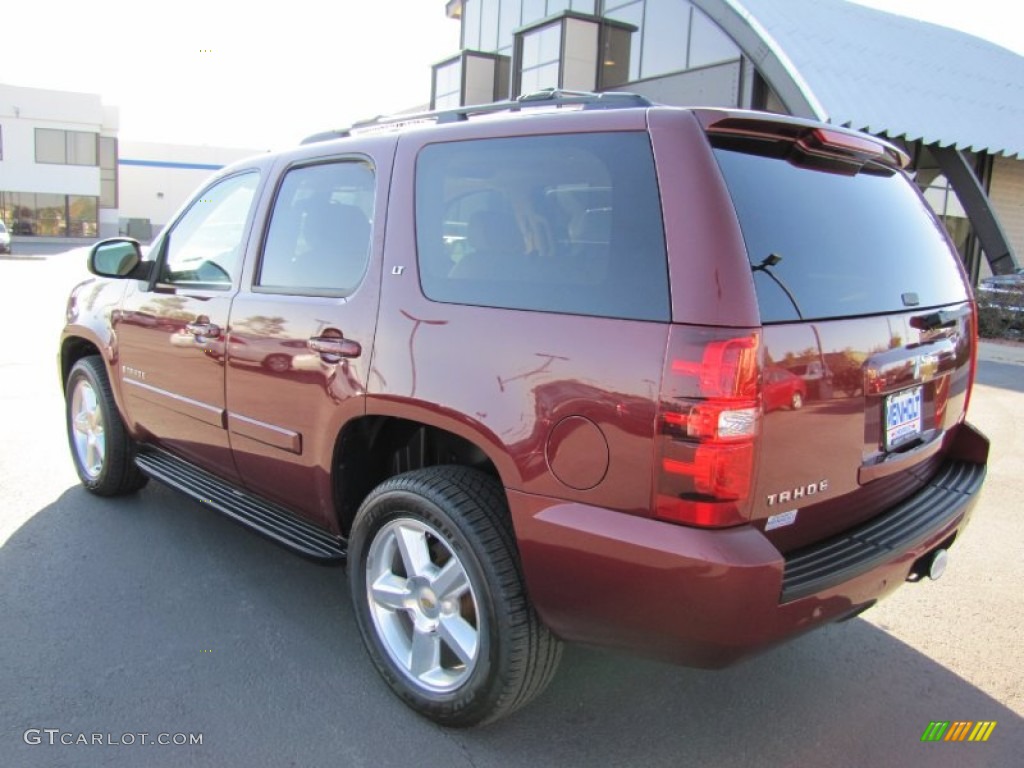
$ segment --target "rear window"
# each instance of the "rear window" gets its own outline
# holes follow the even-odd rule
[[[666,257],[660,205],[650,144],[645,133],[607,133],[488,139],[429,145],[417,159],[416,214],[419,267],[424,295],[440,302],[643,320],[668,320],[670,311]]]
[[[878,168],[847,175],[798,166],[784,160],[718,148],[714,151],[736,207],[753,273],[763,323],[877,314],[965,301],[967,292],[944,232],[905,176]]]

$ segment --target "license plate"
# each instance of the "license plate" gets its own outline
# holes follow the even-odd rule
[[[885,397],[884,402],[885,437],[885,448],[889,450],[919,435],[922,430],[922,387],[918,386]]]

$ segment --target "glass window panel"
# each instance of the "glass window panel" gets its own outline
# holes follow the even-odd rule
[[[451,63],[435,67],[435,94],[439,96],[443,95],[447,95],[461,90],[461,74],[462,68],[461,59],[457,59]]]
[[[691,5],[681,0],[647,0],[644,22],[646,28],[654,33],[644,36],[641,57],[640,76],[646,78],[686,69],[687,65],[687,43],[689,32]]]
[[[91,196],[68,196],[68,235],[72,237],[96,237],[98,233],[98,227],[97,208],[98,198]]]
[[[101,188],[100,205],[103,208],[117,208],[117,184],[115,179],[101,179],[100,190]]]
[[[480,0],[464,0],[462,15],[462,47],[465,49],[476,50],[480,48]]]
[[[539,90],[539,77],[537,69],[533,69],[522,72],[520,80],[520,94],[527,94],[535,92]]]
[[[97,158],[97,151],[98,135],[94,133],[67,131],[67,163],[73,165],[94,166],[98,165]]]
[[[65,132],[61,130],[35,128],[35,157],[37,163],[52,163],[63,164],[67,162]]]
[[[570,4],[569,0],[548,0],[547,4],[546,13],[549,16],[557,14],[569,9]]]
[[[509,48],[513,42],[513,31],[520,26],[520,21],[521,5],[520,0],[501,0],[499,20],[498,45],[499,50]]]
[[[546,11],[546,5],[545,0],[523,0],[522,7],[521,25],[527,25],[533,23],[545,17]]]
[[[520,82],[521,94],[529,94],[547,88],[559,88],[560,65],[558,61],[528,70],[522,73]]]
[[[117,139],[110,137],[100,137],[100,167],[106,169],[116,169],[117,163]]]
[[[424,293],[434,301],[452,303],[632,319],[666,321],[669,316],[669,293],[661,211],[649,138],[642,131],[480,140],[429,145],[417,160],[416,227],[420,277]]]
[[[5,194],[7,211],[5,215],[7,221],[10,225],[11,233],[17,235],[35,235],[36,220],[35,203],[35,195],[31,193],[15,193]]]
[[[522,39],[522,55],[521,66],[524,70],[538,66],[541,62],[540,53],[540,31],[536,30],[523,34]]]
[[[578,12],[593,15],[595,12],[595,0],[572,0],[571,5],[571,9]]]
[[[222,180],[204,192],[175,224],[166,242],[166,259],[161,279],[170,283],[228,289],[235,278],[240,264],[243,238],[259,177],[257,173],[245,173]]]
[[[694,68],[740,58],[740,50],[731,39],[712,21],[694,7],[688,67]]]
[[[630,54],[628,80],[636,80],[640,78],[640,60],[643,19],[643,2],[634,2],[615,9],[609,10],[604,13],[605,17],[634,25],[639,31],[632,33],[629,55]]]
[[[265,243],[258,284],[282,293],[348,295],[353,293],[361,281],[369,260],[374,192],[374,176],[372,168],[365,162],[347,161],[294,169],[287,174],[278,194]]]
[[[561,23],[555,23],[540,30],[538,35],[539,41],[539,61],[545,63],[555,61],[560,58],[561,48],[561,37],[562,27]]]
[[[66,195],[46,193],[39,193],[34,196],[35,212],[35,230],[34,235],[60,237],[67,235],[67,200]]]
[[[753,274],[763,322],[785,322],[906,311],[902,296],[909,292],[918,294],[922,308],[964,301],[966,296],[956,260],[940,230],[910,182],[901,173],[861,172],[853,176],[798,165],[786,160],[721,149],[714,150],[735,205],[751,264],[759,266],[770,253],[782,257],[776,264]]]
[[[619,27],[605,26],[601,36],[602,43],[601,62],[601,88],[608,88],[622,85],[628,82],[631,45],[633,34],[627,30]]]
[[[498,31],[499,13],[498,0],[482,0],[481,13],[480,50],[491,52],[496,50],[498,46]]]
[[[438,110],[454,109],[462,106],[461,97],[458,92],[435,96],[433,109]]]
[[[634,5],[642,5],[643,0],[606,0],[603,4],[603,15],[607,17],[612,18],[611,13],[625,6]]]

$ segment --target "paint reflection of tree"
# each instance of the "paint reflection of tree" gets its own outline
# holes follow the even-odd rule
[[[278,316],[254,315],[232,323],[234,332],[240,332],[262,337],[281,337],[286,335],[286,318]]]
[[[162,316],[172,320],[187,321],[192,320],[194,314],[186,310],[188,299],[183,296],[168,296],[154,297],[140,308],[140,312],[156,316]]]

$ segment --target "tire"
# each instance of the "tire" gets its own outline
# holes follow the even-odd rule
[[[270,354],[262,363],[264,367],[273,372],[282,373],[289,371],[291,368],[291,357],[283,354]]]
[[[102,496],[115,496],[133,493],[143,487],[148,479],[134,463],[135,447],[125,428],[114,400],[103,362],[99,356],[88,356],[77,361],[70,371],[65,388],[67,433],[73,462],[83,486],[92,493]]]
[[[804,402],[802,394],[798,392],[793,392],[791,399],[791,410],[800,410],[803,406]]]
[[[350,586],[359,630],[372,661],[393,692],[415,711],[445,727],[479,726],[509,714],[541,693],[555,674],[562,646],[543,624],[528,601],[503,489],[494,478],[466,467],[440,466],[410,472],[385,481],[365,499],[353,524],[348,561]]]

